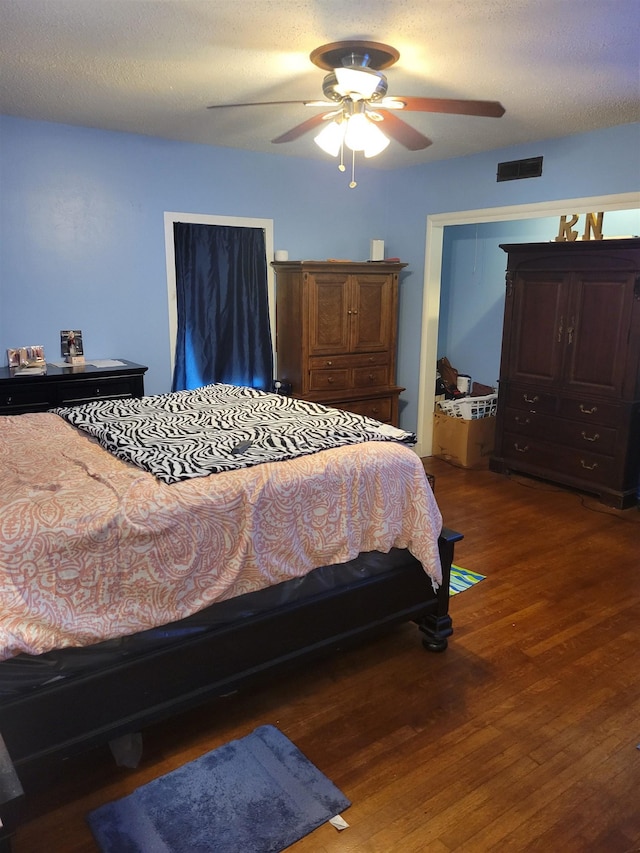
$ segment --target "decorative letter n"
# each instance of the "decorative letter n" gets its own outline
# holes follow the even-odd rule
[[[596,214],[592,213],[587,213],[586,216],[584,233],[581,239],[585,241],[592,239],[599,240],[603,239],[602,231],[604,212],[599,212],[596,219]],[[591,232],[593,232],[593,239],[591,236]]]

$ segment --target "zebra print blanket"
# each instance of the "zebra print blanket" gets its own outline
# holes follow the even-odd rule
[[[197,389],[136,398],[95,401],[72,407],[61,407],[51,410],[96,439],[104,448],[116,456],[149,472],[167,484],[267,462],[281,461],[345,445],[373,441],[397,441],[414,445],[416,435],[369,418],[297,399],[238,386],[216,384]]]

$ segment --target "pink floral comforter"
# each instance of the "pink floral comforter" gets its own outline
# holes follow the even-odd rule
[[[212,603],[302,575],[319,566],[347,561],[363,551],[407,548],[423,563],[435,586],[442,580],[437,543],[443,521],[417,455],[402,444],[373,442],[338,448],[289,461],[271,463],[168,485],[105,451],[92,439],[50,412],[9,417],[0,417],[0,661],[21,652],[37,654],[56,648],[86,645],[168,623],[194,613]]]

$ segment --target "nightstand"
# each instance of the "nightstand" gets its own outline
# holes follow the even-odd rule
[[[90,364],[59,367],[52,364],[47,364],[47,373],[31,376],[27,374],[13,375],[8,367],[0,368],[0,415],[15,415],[30,412],[45,411],[56,406],[75,405],[94,400],[133,397],[141,397],[144,393],[144,374],[148,367],[121,359],[122,364],[118,366],[100,367]]]

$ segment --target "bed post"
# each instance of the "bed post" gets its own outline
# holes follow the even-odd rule
[[[437,606],[435,611],[424,617],[419,624],[419,628],[424,635],[422,642],[424,647],[430,651],[439,652],[443,651],[447,648],[448,642],[447,638],[453,634],[452,622],[449,612],[449,601],[450,573],[454,551],[454,544],[462,539],[464,535],[443,527],[438,542],[442,569],[443,581],[437,592]]]
[[[11,837],[17,826],[22,806],[24,794],[21,784],[1,735],[0,736],[0,853],[10,853],[11,847]]]

